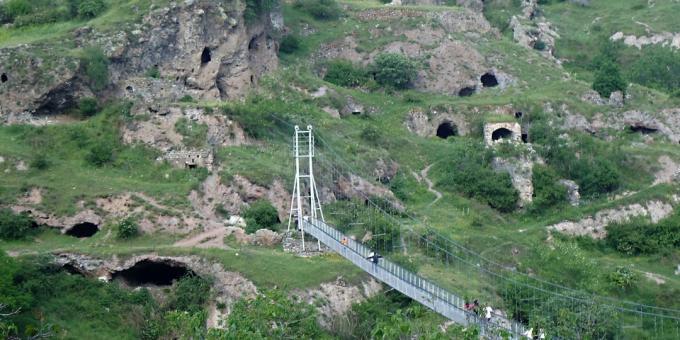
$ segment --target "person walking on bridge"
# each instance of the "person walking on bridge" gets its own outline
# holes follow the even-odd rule
[[[485,317],[487,322],[490,322],[492,317],[493,310],[492,307],[488,306],[487,306],[484,308],[485,312]]]

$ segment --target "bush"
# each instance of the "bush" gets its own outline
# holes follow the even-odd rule
[[[209,298],[210,288],[210,282],[198,276],[193,275],[193,276],[188,275],[175,282],[172,293],[168,302],[168,309],[192,313],[201,312]]]
[[[674,214],[660,221],[656,224],[640,220],[617,224],[613,224],[606,227],[607,233],[605,241],[608,245],[620,252],[628,255],[651,254],[665,251],[680,247],[680,210],[677,210]]]
[[[372,67],[372,72],[376,81],[381,85],[401,89],[408,87],[416,78],[417,74],[417,69],[416,64],[407,57],[401,54],[391,53],[381,53],[376,58]]]
[[[111,144],[103,141],[99,141],[91,147],[89,151],[86,155],[86,159],[89,164],[100,167],[112,162],[114,158],[114,149]]]
[[[185,95],[179,99],[180,102],[185,103],[191,103],[195,102],[194,98],[190,95]]]
[[[145,76],[151,78],[157,79],[160,78],[160,71],[158,67],[156,66],[149,69],[145,72]]]
[[[630,267],[620,266],[608,275],[608,279],[611,284],[617,288],[622,289],[627,289],[635,285],[639,277]]]
[[[361,138],[369,142],[374,144],[378,144],[382,138],[382,134],[381,134],[380,130],[372,125],[367,125],[361,132]]]
[[[627,74],[630,80],[639,84],[671,93],[675,92],[680,93],[680,57],[680,53],[674,49],[658,46],[646,47],[642,50],[642,54],[631,65]]]
[[[538,165],[533,168],[532,182],[534,187],[534,194],[532,206],[532,210],[538,211],[557,205],[566,201],[567,199],[567,191],[566,187],[560,184],[557,174],[551,169],[546,166]]]
[[[136,237],[139,233],[139,228],[137,223],[133,218],[127,217],[129,218],[124,219],[117,224],[116,229],[116,234],[117,238],[122,239],[130,239]]]
[[[595,77],[592,88],[605,98],[609,98],[612,92],[620,91],[625,93],[626,83],[621,75],[618,65],[612,62],[603,62],[595,73]]]
[[[31,13],[33,9],[29,1],[27,0],[9,0],[3,4],[4,12],[7,17],[9,21],[13,21],[17,17],[24,15],[27,15]]]
[[[315,18],[319,20],[334,20],[339,18],[342,11],[338,3],[334,0],[296,0],[294,6],[294,7],[311,15]]]
[[[81,116],[86,117],[90,117],[95,115],[98,111],[99,110],[97,100],[94,98],[90,97],[86,97],[81,99],[78,104],[78,111]]]
[[[95,91],[101,91],[108,85],[109,79],[108,68],[109,60],[101,49],[96,47],[88,47],[83,52],[81,59],[83,69],[91,87]]]
[[[249,24],[253,22],[262,15],[270,11],[276,6],[278,5],[278,0],[246,0],[246,8],[244,12],[244,18],[247,24]]]
[[[47,169],[50,165],[50,163],[48,158],[46,154],[42,152],[40,152],[35,155],[34,155],[29,164],[31,168],[34,168],[38,170],[43,170]]]
[[[255,202],[248,207],[242,215],[246,222],[246,233],[253,233],[260,229],[269,229],[275,232],[278,228],[277,227],[280,222],[278,217],[278,213],[275,207],[267,200],[262,199]]]
[[[292,53],[298,50],[300,46],[300,41],[299,39],[296,35],[290,34],[284,37],[281,41],[279,48],[280,53],[288,54]]]
[[[368,79],[368,74],[363,68],[356,66],[348,60],[337,59],[330,61],[327,65],[326,75],[324,76],[324,80],[339,86],[350,87],[358,86],[364,84]]]
[[[91,19],[96,17],[103,13],[107,9],[106,3],[102,0],[82,0],[78,6],[78,15],[83,18],[87,19]]]
[[[0,239],[11,240],[21,239],[27,236],[31,231],[35,224],[35,223],[29,215],[25,213],[15,214],[10,209],[0,210]]]

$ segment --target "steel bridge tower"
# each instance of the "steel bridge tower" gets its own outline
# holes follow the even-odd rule
[[[303,218],[307,216],[313,219],[319,219],[325,221],[319,198],[313,171],[313,160],[315,151],[314,138],[311,125],[306,126],[306,130],[302,130],[296,124],[295,128],[294,141],[295,177],[291,200],[288,227],[289,233],[294,217],[296,221],[297,228],[301,233],[302,246],[303,252],[305,249],[305,233],[304,229]],[[321,248],[320,241],[317,241],[319,251]]]

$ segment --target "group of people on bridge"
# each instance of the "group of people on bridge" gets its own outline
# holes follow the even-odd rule
[[[490,323],[494,314],[494,311],[492,307],[488,305],[486,307],[482,308],[477,299],[475,299],[471,302],[465,302],[464,309],[469,313],[473,313],[479,318],[481,313],[485,314],[483,319],[486,324]],[[531,328],[522,333],[522,336],[530,339],[534,339],[543,340],[546,338],[544,329],[540,328],[537,334],[534,334],[533,328]]]

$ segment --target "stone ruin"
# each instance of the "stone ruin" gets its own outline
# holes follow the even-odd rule
[[[521,142],[522,138],[522,130],[520,124],[516,122],[503,122],[501,123],[486,123],[484,126],[484,141],[487,146],[492,146],[497,143],[503,141],[508,142],[517,143]]]
[[[170,162],[173,166],[180,167],[191,168],[204,167],[210,169],[211,171],[214,160],[213,154],[211,150],[170,150],[162,159]]]

